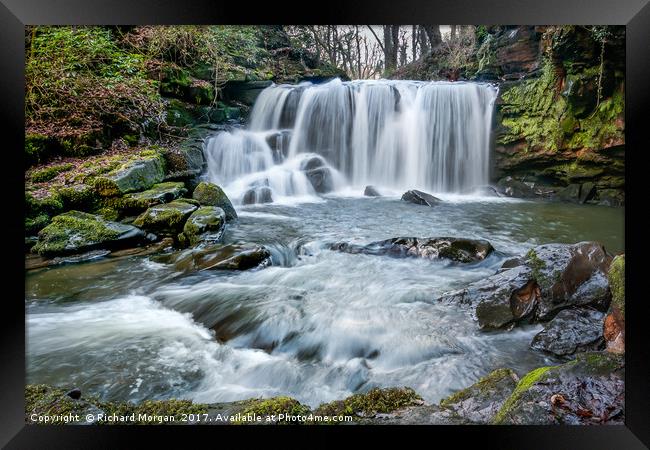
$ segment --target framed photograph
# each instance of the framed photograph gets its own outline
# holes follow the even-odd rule
[[[317,14],[297,5],[249,6],[213,2],[61,2],[1,0],[3,120],[6,125],[7,243],[8,320],[4,338],[2,445],[12,448],[122,448],[136,435],[185,438],[188,433],[261,433],[284,441],[297,431],[309,441],[341,432],[379,436],[414,431],[494,448],[648,448],[648,336],[641,291],[643,219],[626,216],[626,203],[641,203],[641,159],[647,143],[642,122],[648,115],[647,63],[650,52],[650,7],[645,0],[585,3],[577,1],[417,1],[319,5]]]

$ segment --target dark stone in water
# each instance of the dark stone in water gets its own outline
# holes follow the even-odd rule
[[[546,325],[544,329],[534,337],[531,343],[531,348],[553,354],[559,357],[566,357],[578,352],[589,350],[597,350],[604,346],[603,325],[605,314],[596,310],[587,308],[569,309],[561,311]]]
[[[81,390],[77,388],[75,388],[66,393],[67,396],[75,400],[77,400],[81,398]]]
[[[263,246],[255,244],[237,244],[235,245],[219,245],[213,246],[199,250],[193,249],[180,253],[173,262],[176,270],[182,271],[213,270],[246,270],[270,264],[271,253]]]
[[[332,173],[330,169],[326,167],[322,167],[316,169],[310,170],[305,173],[310,182],[317,193],[327,193],[333,191],[333,178]]]
[[[498,181],[497,185],[499,192],[505,195],[510,197],[525,198],[532,198],[537,196],[533,188],[532,188],[525,183],[521,181],[517,180],[510,176],[508,176]]]
[[[591,306],[601,310],[606,309],[611,298],[607,277],[607,272],[612,258],[598,242],[582,242],[577,244],[547,244],[536,247],[527,253],[524,258],[524,264],[500,271],[494,275],[473,283],[462,289],[445,294],[439,299],[476,305],[476,315],[481,328],[500,328],[528,319],[535,321],[545,321],[551,319],[561,310],[571,307]]]
[[[400,237],[382,241],[374,242],[364,246],[345,243],[336,243],[331,245],[329,249],[355,254],[384,255],[394,257],[417,257],[431,259],[439,259],[443,258],[465,263],[480,261],[486,258],[494,249],[489,242],[482,240],[475,240],[447,237],[433,238]]]
[[[380,197],[381,195],[374,186],[369,186],[371,185],[367,186],[366,185],[364,192],[364,196],[375,197]]]
[[[420,205],[431,206],[435,206],[443,201],[431,195],[421,191],[415,190],[410,190],[402,195],[401,200],[409,202]]]
[[[311,158],[302,162],[301,165],[300,169],[305,172],[318,168],[323,167],[326,165],[324,160],[323,158],[318,156],[315,156]]]
[[[264,186],[259,186],[261,187],[252,188],[247,191],[244,195],[242,200],[242,204],[247,205],[252,204],[269,203],[273,202],[272,194],[272,190],[268,187]]]

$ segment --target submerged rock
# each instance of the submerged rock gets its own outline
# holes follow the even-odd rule
[[[355,254],[384,255],[394,257],[415,257],[431,259],[449,259],[454,261],[466,263],[479,261],[484,259],[495,250],[488,241],[480,240],[475,240],[449,237],[431,238],[400,237],[371,243],[367,245],[359,245],[344,243],[331,244],[330,249]]]
[[[244,195],[241,203],[245,205],[254,204],[270,203],[273,202],[272,193],[271,189],[266,186],[260,186],[249,189]]]
[[[255,244],[233,244],[231,245],[220,245],[198,250],[189,250],[180,254],[174,262],[175,269],[180,271],[213,270],[246,270],[270,264],[271,253],[263,246]]]
[[[225,227],[225,213],[220,207],[203,206],[191,213],[183,228],[183,233],[190,245],[195,245],[201,242],[217,242],[221,237]]]
[[[401,200],[420,205],[429,206],[435,206],[443,201],[431,195],[421,191],[415,190],[410,190],[405,192],[401,198]]]
[[[237,219],[237,214],[230,200],[220,187],[213,183],[207,182],[204,181],[198,184],[194,191],[192,196],[195,200],[199,201],[202,206],[213,206],[220,207],[225,213],[227,221]]]
[[[40,231],[38,237],[38,241],[31,249],[41,255],[50,256],[64,254],[81,253],[100,248],[108,249],[138,245],[146,240],[146,233],[142,230],[133,226],[105,220],[99,216],[73,210],[54,217],[51,223]]]
[[[589,305],[604,310],[609,303],[610,295],[606,274],[612,258],[601,245],[595,242],[582,242],[577,244],[547,244],[536,247],[528,252],[522,265],[502,270],[494,275],[471,284],[465,288],[445,294],[439,299],[465,302],[476,306],[476,315],[481,328],[500,328],[527,319],[532,321],[549,320],[559,311],[568,307]]]
[[[578,308],[560,311],[531,342],[531,348],[553,354],[558,357],[567,357],[578,352],[601,349],[604,341],[603,336],[603,329],[604,313],[588,308]]]
[[[180,232],[189,216],[197,209],[197,206],[185,202],[177,201],[169,203],[152,206],[134,220],[133,224],[146,230],[169,235],[174,235]]]
[[[558,424],[578,425],[599,424],[623,424],[625,419],[624,406],[625,400],[624,361],[621,356],[605,352],[580,353],[575,360],[559,366],[537,368],[530,372],[520,380],[515,389],[494,418],[493,424],[518,424],[535,425]]]
[[[364,196],[375,197],[380,197],[381,195],[374,186],[369,185],[365,187],[364,192]]]

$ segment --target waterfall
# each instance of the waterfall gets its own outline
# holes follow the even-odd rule
[[[463,82],[437,82],[382,80],[360,80],[344,82],[337,79],[323,84],[273,85],[265,89],[256,100],[247,128],[220,133],[209,140],[205,148],[209,179],[221,185],[237,201],[264,197],[268,201],[297,196],[314,196],[347,186],[362,187],[368,184],[399,190],[416,188],[432,192],[457,192],[488,183],[490,138],[496,88],[487,84]]]

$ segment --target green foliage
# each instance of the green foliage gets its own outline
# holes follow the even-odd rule
[[[64,144],[73,147],[77,145],[77,138],[101,132],[106,125],[135,129],[148,122],[162,123],[162,105],[154,82],[147,79],[142,55],[128,52],[119,46],[112,30],[106,27],[64,26],[31,26],[26,53],[26,126],[29,133],[62,139]],[[81,145],[89,145],[83,141]]]
[[[533,370],[527,374],[520,380],[515,389],[508,399],[505,402],[499,411],[495,416],[493,422],[495,424],[499,424],[503,422],[512,408],[525,392],[541,379],[549,370],[558,366],[550,366],[548,367],[541,367]]]

